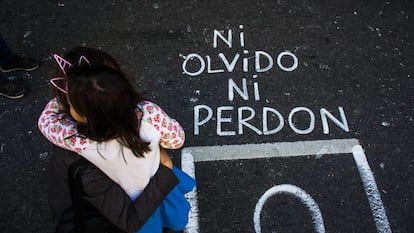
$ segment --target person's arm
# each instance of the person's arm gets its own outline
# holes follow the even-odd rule
[[[160,144],[163,148],[170,149],[175,149],[179,148],[184,144],[185,138],[185,134],[184,130],[178,121],[168,116],[159,106],[154,103],[147,101],[143,101],[142,108],[144,113],[143,120],[144,120],[151,124],[159,131],[161,135]]]
[[[73,120],[67,114],[59,112],[59,104],[56,97],[48,102],[41,114],[38,120],[38,127],[42,134],[52,143],[62,148],[73,151],[78,153],[84,149],[87,143],[87,139],[77,136],[78,132],[76,126],[76,122]]]
[[[144,190],[133,202],[127,194],[123,191],[121,187],[115,183],[95,166],[89,164],[88,168],[83,170],[81,174],[81,181],[85,195],[85,199],[98,209],[105,217],[118,227],[128,232],[135,232],[141,228],[156,210],[171,190],[177,185],[179,181],[171,169],[161,165]]]
[[[164,149],[160,147],[160,163],[165,166],[171,169],[173,168],[173,163],[172,161]]]

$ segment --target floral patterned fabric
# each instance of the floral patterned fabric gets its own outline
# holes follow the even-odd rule
[[[145,101],[137,105],[136,112],[141,121],[139,132],[140,138],[144,141],[149,143],[150,151],[145,153],[143,157],[136,157],[129,148],[124,148],[117,140],[113,139],[99,143],[89,139],[79,133],[76,122],[67,114],[59,112],[59,104],[57,99],[52,99],[46,106],[40,116],[38,122],[38,126],[43,135],[52,143],[65,149],[73,151],[85,158],[101,170],[115,182],[119,184],[128,194],[131,197],[139,195],[146,186],[151,178],[158,169],[160,162],[160,146],[167,149],[177,149],[183,145],[185,138],[184,130],[178,122],[170,117],[157,105],[149,101]]]
[[[79,153],[86,149],[92,142],[92,141],[79,134],[76,127],[76,123],[71,117],[64,113],[59,113],[59,104],[56,98],[53,98],[46,106],[40,116],[38,122],[38,126],[42,134],[52,143],[63,148]],[[185,140],[185,134],[183,129],[179,123],[174,119],[170,118],[158,105],[148,101],[144,101],[137,106],[137,117],[141,117],[140,108],[145,114],[142,120],[151,124],[161,135],[160,144],[163,148],[170,149],[176,149],[181,147]]]

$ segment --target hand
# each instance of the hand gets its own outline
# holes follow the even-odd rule
[[[160,163],[169,168],[172,169],[173,165],[172,161],[164,149],[160,147]]]

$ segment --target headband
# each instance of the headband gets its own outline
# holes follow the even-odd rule
[[[59,66],[61,70],[64,74],[66,77],[66,70],[73,66],[71,63],[60,56],[56,54],[53,54],[53,56],[55,60]],[[49,80],[52,85],[62,92],[66,94],[67,94],[67,83],[65,84],[65,88],[62,88],[55,82],[61,80],[66,80],[66,78],[64,77],[54,77]],[[78,62],[79,67],[82,63],[87,63],[88,65],[92,65],[91,64],[87,58],[85,56],[81,55]]]
[[[71,63],[60,56],[56,54],[53,54],[53,56],[55,60],[59,66],[62,72],[66,75],[66,70],[73,66]],[[90,61],[84,56],[82,54],[79,58],[78,64],[79,66],[83,63],[88,63],[86,64],[91,65]]]

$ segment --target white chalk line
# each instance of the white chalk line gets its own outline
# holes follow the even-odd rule
[[[253,220],[254,224],[254,228],[256,233],[261,233],[260,215],[263,207],[266,201],[271,197],[278,194],[288,194],[293,196],[299,199],[303,204],[307,206],[308,210],[309,210],[314,224],[314,228],[317,233],[325,233],[324,221],[320,210],[318,205],[310,195],[300,188],[294,185],[288,184],[280,184],[282,185],[277,185],[271,188],[264,193],[257,203],[255,208]]]
[[[375,181],[375,179],[369,165],[364,152],[360,145],[357,145],[352,148],[353,157],[357,165],[363,184],[369,203],[374,219],[377,230],[378,233],[391,233],[392,231],[390,227],[383,203]]]
[[[189,174],[195,179],[195,162],[227,160],[248,159],[276,157],[285,157],[315,155],[348,154],[352,153],[358,169],[365,190],[378,232],[381,233],[392,233],[386,214],[385,209],[372,172],[366,159],[364,152],[357,139],[333,139],[331,140],[299,141],[295,142],[285,142],[239,145],[209,146],[187,147],[182,150],[181,164],[183,171]],[[191,192],[186,195],[192,206],[189,217],[189,222],[184,232],[189,233],[198,233],[199,229],[198,206],[197,193],[196,188]]]
[[[212,146],[205,146],[184,148],[182,153],[189,153],[193,156],[194,162],[242,159],[252,159],[274,157],[289,157],[294,156],[317,155],[333,154],[352,153],[352,147],[359,144],[358,140],[354,139],[334,139],[330,140],[301,141],[293,142],[284,142],[270,143],[254,144],[234,145]]]
[[[191,205],[189,216],[189,220],[184,232],[191,233],[199,233],[198,209],[197,188],[197,184],[194,189],[190,192],[185,195],[185,196],[189,201]],[[190,152],[191,151],[186,150],[185,152],[183,149],[181,157],[181,167],[183,171],[193,178],[196,179],[195,174],[195,166],[194,162],[193,157]]]

